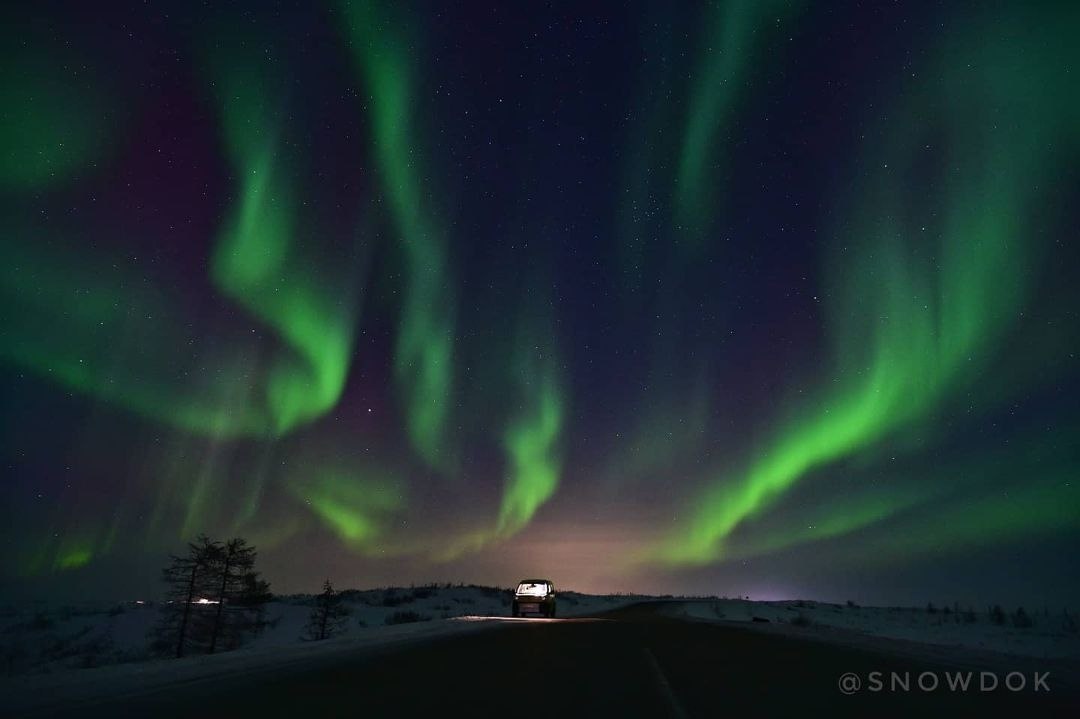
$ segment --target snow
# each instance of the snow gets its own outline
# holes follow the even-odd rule
[[[754,616],[799,633],[826,638],[830,635],[849,637],[856,635],[1046,659],[1080,659],[1080,634],[1076,630],[1075,615],[1047,612],[1031,612],[1031,627],[1016,626],[1013,615],[1007,612],[1001,625],[993,622],[985,609],[968,614],[965,607],[958,613],[953,609],[935,608],[932,613],[925,607],[866,607],[799,600],[764,602],[736,599],[716,599],[673,603],[664,609],[669,616],[716,622],[753,622]]]
[[[268,627],[238,650],[173,659],[150,656],[148,634],[157,621],[159,608],[144,604],[68,606],[50,609],[40,604],[0,612],[0,634],[6,646],[21,645],[25,651],[20,663],[11,662],[7,674],[20,674],[0,680],[0,707],[3,713],[48,712],[105,699],[130,698],[176,685],[268,669],[297,668],[309,663],[331,660],[337,653],[352,655],[384,647],[489,629],[505,622],[528,621],[535,622],[580,621],[566,618],[598,613],[643,600],[640,595],[592,596],[563,591],[558,596],[559,619],[513,619],[509,617],[510,591],[478,586],[443,586],[343,592],[343,601],[351,612],[344,632],[322,642],[301,639],[314,599],[309,595],[282,597],[266,606]],[[416,612],[422,620],[388,624],[395,612]],[[53,649],[59,643],[73,650],[58,656]],[[80,646],[90,652],[91,660],[77,652]]]
[[[592,596],[569,592],[558,593],[558,619],[510,619],[510,591],[488,587],[442,585],[342,592],[342,600],[350,613],[342,633],[314,643],[301,638],[315,599],[311,595],[282,596],[266,605],[267,628],[234,651],[176,659],[151,656],[148,636],[159,618],[159,608],[151,604],[88,604],[51,607],[41,603],[0,608],[0,690],[4,710],[21,711],[110,696],[133,696],[175,683],[219,677],[227,673],[286,667],[332,658],[336,652],[357,653],[387,646],[488,629],[512,621],[547,622],[597,614],[655,597],[635,595]],[[658,607],[661,614],[691,621],[731,623],[760,630],[902,651],[926,652],[926,647],[938,647],[943,655],[958,656],[963,649],[1042,659],[1080,660],[1080,640],[1072,614],[1032,612],[1030,627],[1016,626],[1009,614],[1003,624],[994,623],[984,609],[971,616],[922,608],[861,607],[808,601],[757,601],[709,598],[666,600]]]
[[[54,606],[39,603],[0,608],[0,675],[63,672],[133,662],[152,661],[149,636],[159,619],[159,608],[153,604],[129,602],[121,604],[89,603]],[[446,625],[445,620],[466,617],[507,617],[510,613],[510,590],[470,585],[438,586],[342,591],[343,604],[350,612],[340,636],[366,641],[387,635],[387,630],[415,624]],[[266,629],[247,640],[240,651],[256,652],[310,643],[302,639],[314,599],[311,595],[282,596],[265,606]],[[569,592],[558,593],[558,616],[571,617],[612,609],[642,599],[636,596],[592,596]]]

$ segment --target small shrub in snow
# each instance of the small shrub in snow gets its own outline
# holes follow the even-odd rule
[[[318,641],[330,638],[344,629],[350,611],[344,604],[340,593],[335,591],[329,577],[324,582],[322,592],[313,606],[302,639],[309,641]]]
[[[860,606],[852,600],[848,599],[845,605],[849,608],[857,608]]]
[[[438,586],[433,585],[413,589],[412,593],[415,599],[426,599],[431,597],[438,593]]]
[[[28,652],[20,640],[15,642],[7,643],[0,647],[0,666],[5,674],[13,674],[22,669],[25,665],[25,661],[28,657]]]
[[[414,596],[410,593],[399,595],[391,591],[384,596],[382,602],[382,606],[391,608],[414,602]]]
[[[43,612],[38,612],[30,622],[28,627],[32,630],[37,631],[43,631],[52,628],[55,623],[53,619]]]
[[[426,621],[430,620],[431,616],[422,615],[416,611],[408,610],[398,610],[385,618],[385,625],[393,625]]]
[[[111,638],[107,635],[92,632],[92,626],[85,626],[73,634],[56,638],[41,651],[41,658],[49,662],[58,661],[64,661],[71,666],[82,667],[88,667],[100,665],[104,656],[112,647]]]
[[[992,623],[998,625],[1003,625],[1007,619],[1004,611],[1000,605],[995,605],[988,610],[989,619]]]
[[[96,645],[88,648],[78,659],[77,664],[78,668],[91,668],[99,666],[106,663],[102,647]]]
[[[1033,626],[1033,621],[1029,615],[1026,612],[1023,607],[1019,607],[1012,617],[1013,623],[1017,628],[1029,628]]]
[[[811,626],[813,623],[811,619],[801,612],[789,622],[794,626],[806,627]]]

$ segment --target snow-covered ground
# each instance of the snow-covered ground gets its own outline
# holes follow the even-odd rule
[[[332,662],[341,656],[354,656],[357,652],[375,651],[382,647],[427,641],[444,636],[482,630],[500,622],[496,617],[472,621],[462,618],[380,626],[312,642],[297,641],[270,648],[248,645],[233,651],[189,655],[180,659],[151,657],[147,652],[141,660],[83,669],[56,670],[51,663],[47,671],[0,678],[0,715],[18,715],[49,716],[56,712],[105,700],[126,700],[178,686],[268,671],[302,670],[319,662]]]
[[[713,598],[669,602],[662,609],[666,614],[699,621],[752,622],[755,617],[769,621],[754,626],[822,638],[874,637],[1040,658],[1080,659],[1080,635],[1077,631],[1075,614],[1035,611],[1018,621],[1015,610],[995,619],[985,608],[975,611],[948,609],[864,607],[807,601],[762,602]],[[314,599],[309,595],[281,596],[266,606],[267,627],[238,650],[216,657],[187,657],[179,663],[196,667],[203,660],[226,661],[223,657],[273,657],[287,650],[290,656],[330,650],[331,644],[351,647],[472,630],[489,617],[509,617],[509,590],[469,585],[433,586],[343,591],[343,602],[350,612],[343,631],[327,642],[309,642],[302,639]],[[149,636],[158,619],[159,608],[148,603],[48,606],[43,604],[0,607],[0,675],[14,678],[32,674],[83,674],[77,670],[121,664],[137,665],[150,672],[150,666],[177,666],[177,660],[153,657]],[[564,591],[558,595],[558,617],[586,616],[651,598],[633,595],[593,596]]]
[[[787,601],[761,602],[737,599],[712,599],[674,603],[665,608],[668,615],[698,620],[745,622],[768,620],[770,630],[789,628],[799,634],[826,638],[843,634],[844,638],[865,636],[1039,658],[1080,659],[1080,634],[1077,630],[1077,615],[1062,612],[1038,611],[1018,617],[1015,609],[994,617],[986,608],[977,611],[966,608],[867,607],[808,601]]]
[[[178,659],[152,656],[149,635],[158,619],[158,608],[144,604],[64,606],[52,609],[42,604],[0,609],[0,650],[7,659],[6,676],[0,678],[0,714],[30,714],[46,716],[59,709],[85,705],[102,700],[126,699],[180,685],[255,672],[291,670],[386,647],[485,630],[506,622],[589,621],[572,618],[599,613],[647,599],[636,595],[594,596],[562,591],[558,598],[558,619],[510,619],[510,591],[487,587],[446,585],[343,592],[343,600],[350,613],[343,631],[324,641],[302,640],[314,599],[309,595],[280,597],[266,606],[267,628],[236,650],[209,655],[197,654]]]
[[[150,635],[159,618],[158,606],[132,602],[120,604],[87,603],[52,606],[41,603],[0,607],[0,676],[64,671],[151,660]],[[338,637],[364,640],[434,631],[457,631],[462,623],[443,621],[467,617],[507,617],[510,613],[510,590],[471,585],[433,586],[342,591],[343,603],[350,613]],[[241,651],[248,653],[310,643],[302,639],[314,599],[309,595],[282,596],[266,605],[266,628],[246,641]],[[574,617],[612,609],[643,599],[628,595],[596,596],[561,591],[558,598],[558,616]],[[409,630],[406,625],[423,625]]]

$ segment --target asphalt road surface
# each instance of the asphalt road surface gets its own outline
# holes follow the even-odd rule
[[[142,696],[68,708],[67,716],[90,717],[381,717],[492,717],[540,719],[574,717],[721,717],[741,713],[746,716],[1080,716],[1080,693],[1049,671],[1049,691],[1035,692],[1029,665],[1024,665],[1025,689],[1015,693],[1002,687],[992,692],[978,692],[978,670],[969,691],[949,691],[945,674],[958,668],[866,650],[741,628],[669,619],[644,605],[594,619],[506,621],[478,631],[313,663],[176,686]],[[850,672],[859,678],[860,688],[850,695],[841,691],[841,677]],[[910,676],[911,690],[889,687],[891,672]],[[883,690],[870,692],[871,672],[881,672]],[[935,691],[923,691],[917,684],[921,675],[925,687],[936,677],[940,687]]]

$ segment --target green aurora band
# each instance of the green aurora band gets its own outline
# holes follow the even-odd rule
[[[115,550],[130,529],[141,530],[147,547],[223,526],[268,547],[309,530],[331,534],[357,555],[452,560],[522,533],[559,489],[575,428],[552,304],[521,313],[516,334],[477,320],[478,352],[454,338],[474,317],[458,317],[452,237],[436,202],[435,165],[426,149],[425,90],[411,35],[388,4],[341,1],[344,44],[364,91],[363,118],[402,268],[392,379],[403,417],[400,453],[356,459],[388,437],[335,434],[331,421],[301,432],[337,407],[350,374],[367,270],[366,234],[339,252],[340,238],[322,237],[303,156],[303,125],[290,115],[291,72],[265,37],[236,41],[232,28],[204,46],[200,78],[216,112],[231,190],[205,260],[213,299],[224,314],[201,327],[165,270],[106,247],[75,218],[19,211],[18,203],[42,206],[81,182],[94,183],[123,135],[105,82],[47,39],[0,52],[0,162],[5,262],[0,265],[0,361],[45,381],[173,430],[131,462],[140,481],[118,491],[127,500],[93,512],[78,505],[96,486],[66,489],[17,561],[23,574],[76,571]],[[725,150],[759,65],[772,61],[777,27],[805,6],[797,0],[731,0],[708,6],[695,70],[682,82],[676,65],[650,68],[664,83],[632,133],[660,140],[624,157],[623,278],[648,329],[641,355],[651,352],[642,393],[618,421],[618,442],[595,460],[611,494],[714,468],[703,490],[685,498],[673,531],[631,561],[682,567],[766,556],[831,542],[829,556],[861,566],[1080,526],[1080,496],[1072,447],[1039,454],[1044,439],[1032,436],[988,456],[869,472],[886,455],[905,455],[908,432],[947,433],[1023,390],[1018,382],[1002,389],[998,363],[1031,364],[1022,382],[1037,382],[1045,345],[1025,346],[1030,358],[1003,358],[1023,321],[1045,251],[1029,222],[1080,145],[1080,104],[1070,72],[1080,58],[1069,30],[1080,25],[1080,9],[1052,19],[1024,9],[996,22],[975,21],[928,62],[871,129],[853,163],[854,189],[836,214],[835,245],[821,260],[830,360],[815,391],[787,405],[756,454],[721,466],[696,464],[722,447],[708,342],[680,332],[686,289],[670,281],[702,254],[720,208]],[[409,526],[411,502],[435,502],[411,478],[470,480],[456,460],[470,451],[459,434],[502,452],[502,492],[463,535],[428,536]],[[799,494],[815,482],[844,483],[840,492]],[[662,55],[678,42],[670,32],[656,43]],[[480,417],[473,428],[454,433],[464,416]],[[106,438],[93,427],[73,444]]]
[[[549,499],[557,489],[560,473],[559,440],[563,422],[564,402],[552,351],[530,346],[519,348],[516,364],[516,373],[521,403],[505,432],[503,442],[509,465],[508,476],[496,525],[496,537],[509,537],[527,525],[539,507]]]
[[[249,402],[251,362],[240,353],[222,352],[204,346],[203,361],[220,369],[215,373],[201,373],[188,382],[186,368],[179,363],[172,348],[198,342],[173,320],[169,300],[119,258],[115,262],[86,260],[75,263],[62,254],[51,256],[34,247],[21,245],[9,248],[10,263],[0,270],[0,293],[20,310],[5,318],[0,356],[50,381],[137,414],[191,432],[224,437],[258,433],[266,427]],[[48,236],[40,226],[14,224],[13,234],[27,238]]]
[[[1037,238],[1024,231],[1041,185],[1052,181],[1064,158],[1077,150],[1080,105],[1071,89],[1068,67],[1078,56],[1061,22],[1045,23],[1031,17],[987,28],[950,47],[930,77],[941,79],[908,91],[905,101],[893,114],[885,136],[887,153],[870,153],[864,166],[871,168],[853,224],[840,229],[852,246],[842,246],[826,264],[833,278],[828,307],[835,341],[836,374],[816,408],[806,408],[780,428],[773,442],[751,461],[743,477],[723,477],[695,498],[688,522],[648,553],[648,559],[674,565],[711,563],[726,558],[725,541],[742,522],[762,514],[811,471],[867,448],[917,420],[929,421],[959,393],[977,382],[1007,330],[1017,321],[1040,254]],[[916,185],[916,167],[940,147],[947,148],[938,168],[940,189],[918,204],[906,189]],[[1016,524],[1004,507],[992,502],[971,508],[982,520]],[[888,512],[870,505],[859,520],[838,524],[832,534],[882,518]],[[1047,26],[1055,26],[1057,34],[1047,38]],[[966,518],[956,526],[976,526]]]
[[[794,13],[803,3],[797,0],[727,0],[710,6],[704,24],[707,35],[700,52],[700,63],[693,75],[675,178],[674,206],[676,223],[691,237],[690,248],[702,242],[720,192],[714,167],[726,142],[731,119],[745,93],[749,75],[755,67],[770,26],[778,26],[782,19]]]
[[[85,521],[76,521],[71,524],[59,525],[38,544],[23,564],[22,571],[26,575],[40,574],[46,571],[66,571],[78,569],[87,565],[97,556],[109,552],[115,545],[120,524],[118,513],[108,522],[91,528]]]
[[[703,6],[696,34],[696,65],[686,74],[674,60],[684,52],[685,36],[669,20],[669,8],[662,4],[651,5],[638,21],[643,30],[639,38],[643,61],[639,70],[639,89],[635,102],[628,109],[627,143],[634,143],[635,151],[623,153],[619,226],[621,241],[618,249],[624,288],[637,294],[662,279],[665,287],[690,264],[716,250],[707,243],[714,218],[721,212],[727,146],[732,140],[733,124],[760,74],[782,54],[780,30],[786,20],[796,17],[804,4],[801,0],[724,0]]]
[[[268,350],[259,343],[244,337],[196,339],[186,333],[187,318],[177,316],[170,297],[151,286],[126,257],[107,262],[70,261],[74,253],[45,254],[33,240],[54,231],[35,224],[9,224],[11,235],[21,241],[7,249],[12,260],[0,272],[0,292],[21,310],[6,319],[1,355],[54,382],[185,431],[220,438],[243,436],[279,436],[326,413],[338,400],[348,371],[356,313],[355,263],[336,261],[336,270],[300,252],[296,244],[296,202],[272,110],[274,101],[260,80],[265,74],[232,57],[218,77],[225,144],[241,184],[239,205],[231,209],[212,259],[210,273],[217,287],[272,330],[283,346],[272,348],[268,371],[256,367]],[[199,364],[218,370],[193,372],[177,364],[173,351],[193,344],[203,349]]]
[[[566,413],[566,403],[552,324],[549,319],[534,324],[524,320],[520,326],[509,364],[507,397],[513,402],[501,439],[506,464],[504,485],[498,512],[493,525],[469,531],[429,554],[435,561],[449,561],[515,535],[529,524],[540,507],[548,501],[558,489],[562,467],[561,439]],[[543,342],[537,342],[538,337],[548,338]]]
[[[222,64],[225,75],[214,84],[221,96],[225,143],[242,184],[238,206],[231,212],[212,259],[212,276],[221,290],[274,330],[291,352],[280,352],[269,374],[265,398],[270,429],[277,435],[321,416],[338,402],[348,373],[357,311],[357,293],[347,285],[347,278],[335,278],[329,266],[315,266],[298,251],[295,191],[275,118],[275,96],[262,86],[266,73],[235,61]]]
[[[1077,449],[1070,445],[1048,444],[1043,431],[1036,430],[1011,440],[1008,448],[947,462],[935,461],[929,466],[918,463],[883,473],[873,466],[849,469],[843,483],[827,494],[787,503],[766,514],[748,518],[725,544],[724,558],[732,561],[753,558],[843,537],[827,549],[829,557],[846,559],[854,565],[908,558],[924,553],[960,552],[987,542],[1013,539],[1077,525],[1076,509],[1080,507],[1080,487],[1069,481],[1070,469],[1076,465]],[[1075,436],[1077,428],[1066,428],[1062,436]],[[861,531],[883,525],[887,531]],[[847,537],[857,533],[857,541]]]
[[[375,543],[383,534],[388,516],[403,509],[406,504],[401,483],[389,477],[372,477],[370,472],[347,472],[323,469],[314,483],[298,480],[290,485],[296,497],[310,505],[312,511],[326,527],[353,549],[368,553],[375,551]]]
[[[395,366],[399,390],[405,398],[408,432],[417,451],[431,467],[446,467],[446,434],[453,384],[453,341],[454,315],[445,239],[430,213],[432,190],[428,187],[412,119],[415,113],[413,69],[408,58],[409,47],[394,23],[382,16],[370,1],[342,3],[348,46],[371,98],[370,119],[375,160],[388,195],[407,272],[407,284],[397,340]]]
[[[714,219],[722,213],[724,168],[730,159],[724,155],[734,127],[757,80],[782,60],[787,20],[797,16],[804,3],[798,0],[726,0],[702,6],[696,36],[696,62],[686,75],[674,60],[680,54],[686,38],[670,21],[670,8],[653,4],[640,20],[643,62],[640,70],[638,98],[628,112],[632,118],[625,136],[637,149],[623,154],[619,225],[621,241],[617,249],[627,310],[656,320],[648,338],[652,361],[638,405],[619,430],[620,442],[602,471],[613,487],[680,472],[680,463],[697,454],[708,443],[709,419],[713,412],[710,388],[715,385],[706,362],[690,358],[710,352],[709,340],[697,337],[681,308],[688,295],[688,281],[696,262],[718,250],[707,243]],[[701,311],[722,314],[726,307],[710,308],[703,302]]]
[[[103,88],[103,77],[85,58],[77,57],[69,45],[62,46],[42,32],[33,33],[33,44],[27,41],[25,23],[12,21],[11,29],[5,31],[0,47],[0,164],[0,190],[8,192],[35,192],[58,187],[92,169],[104,155],[112,137],[110,96]],[[14,27],[19,27],[19,37],[15,36]]]

